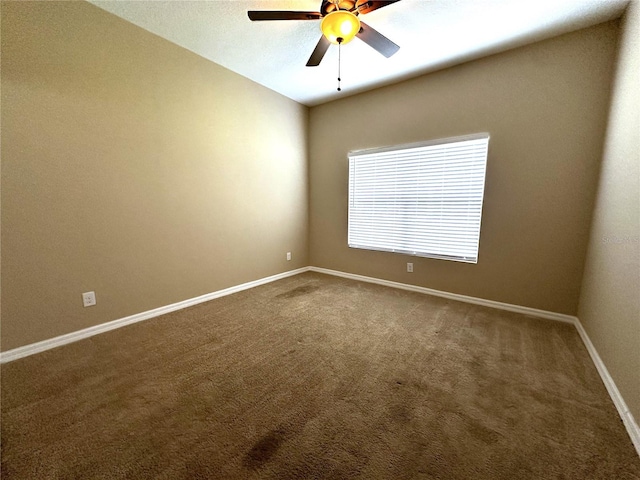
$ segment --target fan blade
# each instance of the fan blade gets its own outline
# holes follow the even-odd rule
[[[356,8],[360,14],[366,14],[383,7],[390,5],[401,0],[392,0],[384,1],[370,0],[360,3]]]
[[[314,20],[323,18],[321,12],[292,11],[248,11],[248,16],[250,20],[255,21],[280,20]]]
[[[399,50],[399,46],[377,31],[363,22],[361,21],[361,28],[356,36],[387,58],[389,58]]]
[[[323,34],[322,35],[306,65],[307,66],[318,66],[323,58],[330,45],[330,43]]]

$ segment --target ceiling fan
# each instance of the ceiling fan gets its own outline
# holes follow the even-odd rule
[[[248,11],[248,16],[251,21],[292,20],[315,20],[322,19],[321,28],[323,33],[308,61],[306,66],[318,66],[331,44],[344,44],[357,37],[387,58],[396,53],[400,47],[379,32],[360,20],[359,16],[400,1],[396,0],[379,1],[375,0],[322,0],[319,12],[299,11]]]

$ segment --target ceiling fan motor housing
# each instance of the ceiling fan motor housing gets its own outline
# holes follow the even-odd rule
[[[357,1],[353,0],[339,0],[335,1],[327,0],[323,0],[321,7],[321,13],[326,16],[327,14],[337,10],[346,10],[350,11],[354,9],[356,5]],[[367,3],[365,2],[359,2],[362,3]]]

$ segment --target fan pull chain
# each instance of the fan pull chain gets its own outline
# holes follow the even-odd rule
[[[337,81],[338,79],[338,84],[337,91],[341,91],[341,85],[340,87],[341,77],[341,47],[342,41],[343,39],[339,37],[337,40],[338,42],[338,76]]]

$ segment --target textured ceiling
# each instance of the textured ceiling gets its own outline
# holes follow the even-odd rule
[[[400,51],[390,58],[384,57],[358,39],[342,47],[342,92],[337,92],[338,47],[332,45],[318,67],[304,67],[320,36],[319,20],[251,22],[247,16],[247,10],[288,10],[319,11],[321,0],[139,1],[89,0],[95,5],[292,99],[310,106],[412,77],[441,68],[536,41],[619,17],[629,0],[404,0],[364,15],[361,19],[400,46]]]

